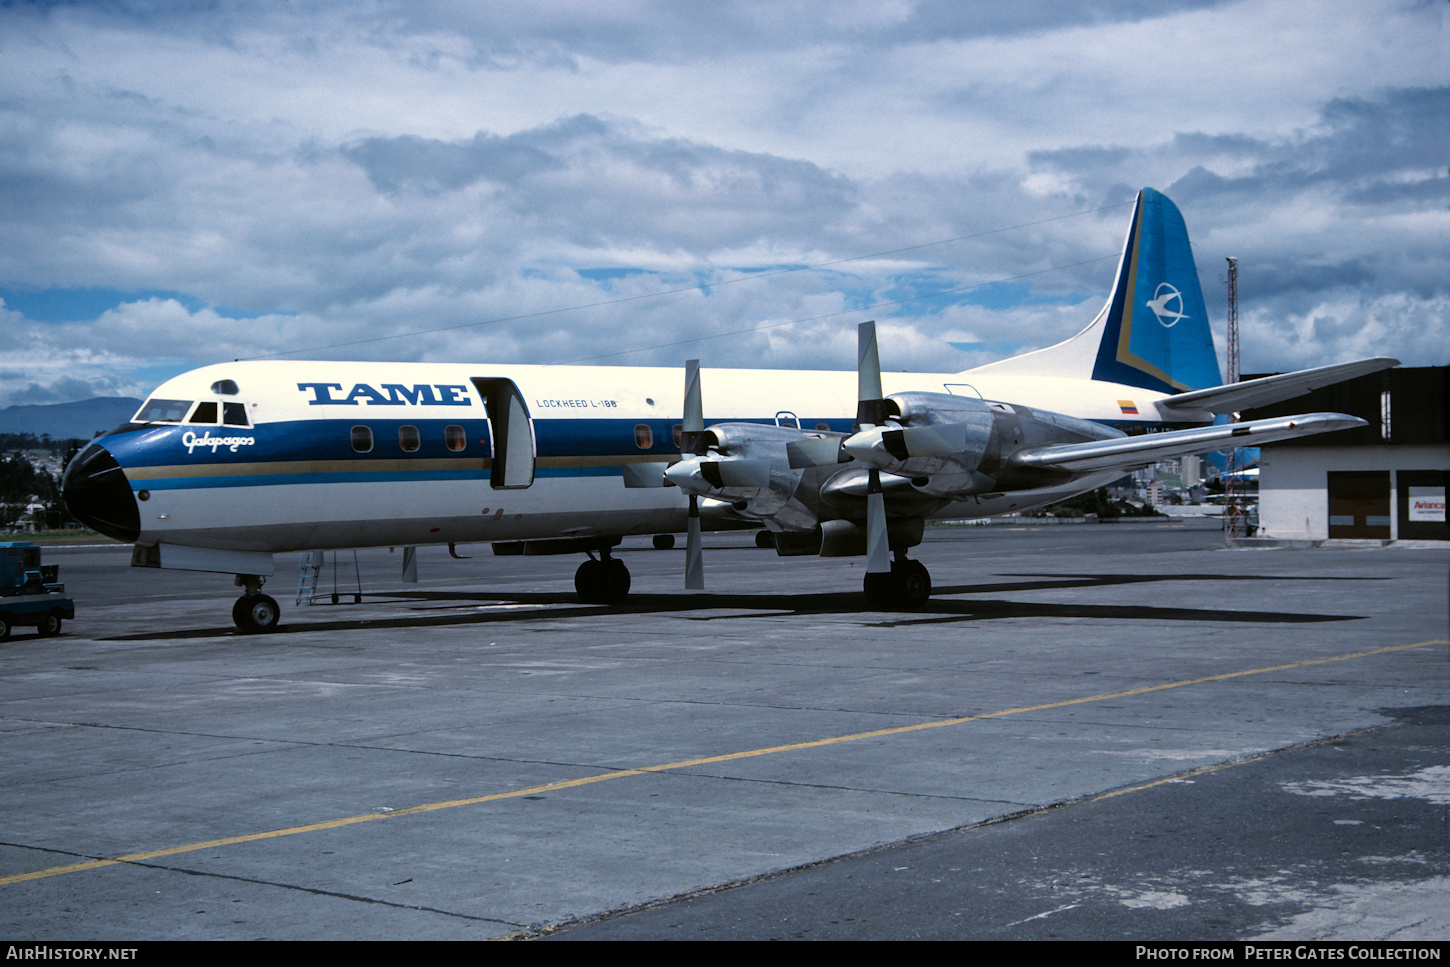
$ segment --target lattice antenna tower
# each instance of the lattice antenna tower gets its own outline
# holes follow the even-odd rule
[[[1224,501],[1225,532],[1226,538],[1235,537],[1247,529],[1244,525],[1241,489],[1238,478],[1243,468],[1242,451],[1239,447],[1228,448],[1225,454]],[[1226,383],[1238,383],[1241,379],[1237,297],[1237,258],[1227,257],[1228,266],[1226,279],[1227,327],[1227,364]],[[1239,413],[1230,413],[1229,422],[1239,422]]]
[[[1226,282],[1227,294],[1227,383],[1237,383],[1241,377],[1238,326],[1237,289],[1237,258],[1227,256],[1228,268]]]

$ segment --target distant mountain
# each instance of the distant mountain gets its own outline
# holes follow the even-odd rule
[[[0,409],[0,433],[29,433],[37,437],[47,433],[53,439],[77,438],[88,440],[97,434],[128,421],[140,407],[142,401],[134,398],[116,397],[103,397],[82,401],[56,404],[14,405]]]

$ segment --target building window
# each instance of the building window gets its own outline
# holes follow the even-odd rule
[[[369,426],[352,426],[351,433],[351,444],[354,451],[360,453],[367,453],[373,450],[373,434]]]
[[[457,452],[465,449],[467,440],[463,427],[456,425],[449,425],[445,427],[444,435],[447,448],[451,451]]]
[[[420,447],[420,435],[417,427],[412,425],[401,425],[398,430],[399,447],[406,452],[416,452]]]
[[[1391,404],[1391,394],[1389,390],[1384,390],[1381,394],[1381,431],[1382,439],[1389,441],[1392,435]]]

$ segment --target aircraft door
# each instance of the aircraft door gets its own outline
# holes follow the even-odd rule
[[[535,475],[536,443],[532,423],[525,401],[513,381],[503,378],[473,378],[472,382],[483,400],[488,417],[492,450],[490,484],[493,489],[520,489],[531,486]]]

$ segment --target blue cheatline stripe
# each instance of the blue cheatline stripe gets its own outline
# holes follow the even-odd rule
[[[487,422],[477,419],[402,420],[373,418],[364,410],[348,417],[263,424],[249,428],[210,427],[187,425],[152,425],[129,430],[104,438],[104,445],[128,468],[162,467],[183,463],[211,466],[232,464],[332,460],[366,465],[369,461],[405,459],[475,460],[491,452]],[[671,432],[678,419],[580,419],[534,419],[538,459],[627,455],[667,459],[679,455]],[[215,436],[248,437],[253,442],[230,447],[188,449],[181,441],[186,432],[197,434],[209,431]],[[351,447],[351,427],[364,426],[371,428],[374,442],[372,451],[358,454]],[[397,442],[399,426],[417,426],[421,445],[417,451],[404,452]],[[463,426],[467,442],[465,449],[451,452],[444,444],[444,428],[451,425]],[[650,448],[637,448],[634,428],[641,423],[650,426],[653,439]],[[808,427],[824,421],[837,431],[850,429],[850,419],[805,421]],[[772,425],[774,419],[730,420]]]

